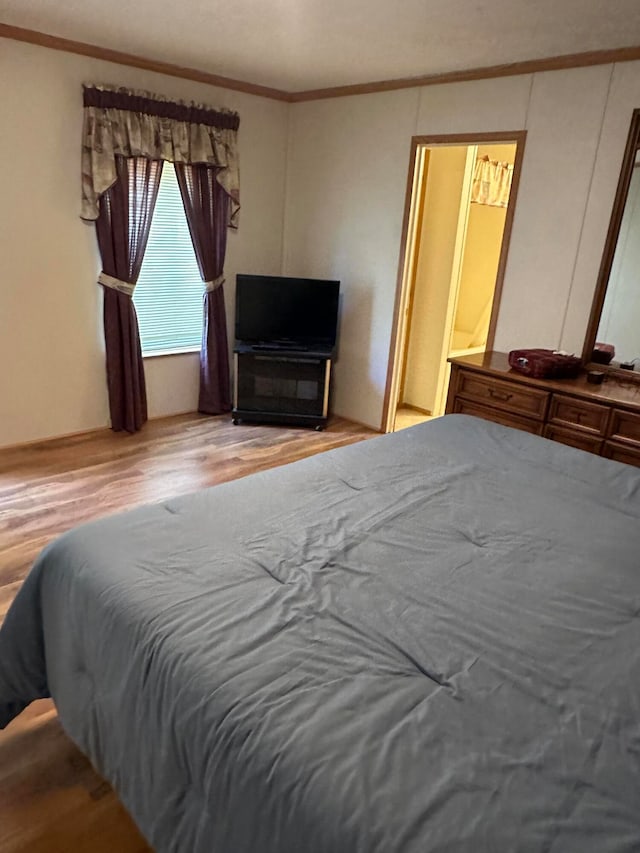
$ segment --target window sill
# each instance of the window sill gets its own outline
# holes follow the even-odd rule
[[[143,359],[162,357],[186,354],[199,353],[202,347],[198,346],[196,347],[189,347],[178,349],[165,350],[143,353],[142,354]]]

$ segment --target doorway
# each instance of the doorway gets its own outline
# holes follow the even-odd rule
[[[444,414],[450,372],[449,357],[480,354],[492,346],[524,143],[524,131],[515,133],[414,139],[404,224],[402,257],[397,294],[385,411],[384,431],[392,431]]]

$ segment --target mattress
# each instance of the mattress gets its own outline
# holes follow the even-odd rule
[[[640,850],[640,471],[527,434],[458,414],[74,529],[43,550],[0,629],[0,724],[5,724],[34,698],[53,695],[64,728],[112,785],[155,850],[194,853],[407,853],[506,851],[568,853]]]

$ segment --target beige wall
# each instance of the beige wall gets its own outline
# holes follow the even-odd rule
[[[420,91],[411,89],[378,95],[294,104],[291,115],[291,132],[288,163],[284,266],[285,274],[338,278],[342,283],[339,355],[334,372],[333,407],[335,411],[367,424],[380,425],[381,397],[386,379],[390,326],[397,273],[409,155]]]
[[[0,158],[3,164],[0,218],[0,446],[108,425],[108,409],[104,372],[100,290],[95,283],[99,267],[93,226],[79,220],[80,186],[81,83],[92,82],[143,88],[171,97],[197,100],[238,110],[241,118],[239,137],[241,164],[241,224],[238,233],[230,232],[226,268],[228,283],[226,290],[229,324],[233,318],[233,287],[236,271],[279,273],[281,268],[288,107],[281,103],[8,40],[0,39]],[[197,408],[197,354],[145,359],[150,416],[159,416]]]
[[[0,57],[0,154],[4,165],[0,224],[1,280],[0,299],[0,445],[107,425],[108,417],[104,378],[99,291],[94,283],[98,267],[93,229],[79,220],[80,83],[103,82],[150,89],[171,97],[201,100],[239,110],[243,206],[240,232],[230,234],[226,271],[231,286],[237,271],[333,276],[342,279],[341,337],[335,375],[334,411],[376,427],[381,423],[411,140],[412,135],[527,129],[528,135],[495,346],[557,346],[580,351],[632,111],[640,102],[640,62],[445,85],[289,105],[2,39]],[[195,408],[196,357],[188,355],[146,361],[151,416]],[[230,323],[233,315],[232,286],[226,288]]]
[[[640,108],[640,62],[617,64],[612,71],[610,86],[602,119],[598,150],[589,187],[586,207],[581,224],[581,229],[561,340],[562,347],[580,352],[590,312],[596,277],[599,269],[605,237],[608,227],[633,108]]]
[[[435,409],[440,365],[443,353],[456,249],[459,253],[458,231],[467,153],[466,146],[435,148],[428,152],[422,225],[417,248],[418,253],[403,391],[400,402],[431,412]]]
[[[470,204],[469,216],[454,328],[472,333],[486,312],[486,307],[493,297],[507,209],[483,204]],[[469,346],[478,345],[470,342]]]
[[[486,308],[493,298],[506,216],[506,208],[477,204],[470,204],[469,214],[454,327],[472,333],[487,312]],[[478,158],[486,156],[491,160],[513,164],[516,145],[480,145],[477,150]],[[480,345],[476,340],[468,346]]]
[[[496,336],[496,348],[506,350],[519,346],[562,346],[576,352],[581,348],[632,110],[640,104],[640,62],[618,66],[601,66],[297,104],[292,109],[285,234],[285,267],[289,272],[303,269],[310,275],[330,273],[343,281],[344,305],[341,332],[341,358],[336,366],[337,390],[334,406],[339,413],[378,427],[381,420],[394,300],[411,135],[526,130],[528,134]]]

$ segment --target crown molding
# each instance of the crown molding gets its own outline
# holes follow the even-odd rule
[[[290,102],[299,102],[389,91],[411,88],[537,73],[598,65],[640,60],[640,46],[570,54],[540,59],[454,71],[422,76],[357,84],[294,92],[289,95]]]
[[[0,23],[0,37],[34,44],[52,49],[93,58],[127,66],[203,83],[222,88],[285,102],[291,101],[291,95],[281,90],[250,83],[170,63],[110,49],[86,43],[51,35],[37,31]]]
[[[452,83],[537,73],[575,68],[640,60],[640,46],[576,53],[540,59],[420,76],[291,92],[264,86],[162,61],[144,57],[6,24],[0,23],[0,37],[30,43],[57,50],[203,83],[214,86],[283,102],[294,103]]]

